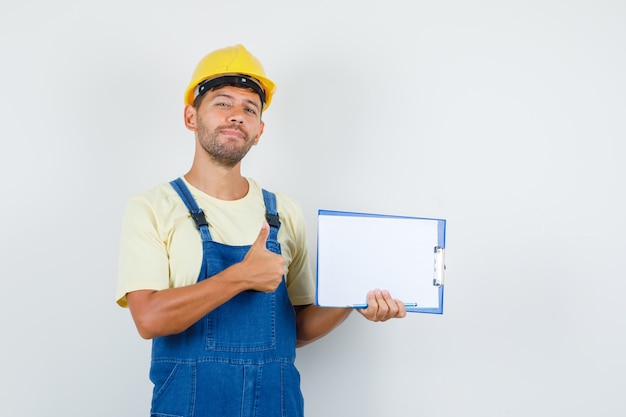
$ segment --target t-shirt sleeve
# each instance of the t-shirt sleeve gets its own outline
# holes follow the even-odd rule
[[[278,198],[283,200],[284,205],[283,209],[289,213],[284,225],[290,229],[291,238],[288,243],[291,245],[292,259],[290,266],[289,264],[287,279],[287,287],[290,299],[293,305],[300,305],[313,304],[315,297],[315,279],[310,265],[306,227],[301,208],[296,201],[281,194]]]
[[[116,302],[123,307],[127,307],[126,293],[141,289],[161,290],[169,287],[168,256],[164,239],[160,235],[155,213],[148,200],[139,196],[131,199],[127,205],[124,216],[121,233],[118,272],[118,282],[116,294]]]

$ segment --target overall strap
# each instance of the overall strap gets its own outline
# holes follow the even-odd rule
[[[280,226],[280,222],[279,217],[276,206],[276,199],[275,194],[264,189],[262,189],[264,201],[266,208],[266,218],[270,227],[270,233],[267,239],[273,241],[278,242],[277,236]]]
[[[208,225],[209,225],[205,215],[201,208],[200,209],[183,180],[180,177],[175,180],[171,181],[170,184],[182,199],[196,225],[200,232],[203,242],[212,240]]]

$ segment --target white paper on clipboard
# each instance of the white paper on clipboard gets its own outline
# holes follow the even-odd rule
[[[445,235],[446,220],[438,219],[320,210],[318,215],[317,280],[316,305],[331,307],[365,307],[367,291],[378,288],[388,290],[394,298],[401,300],[407,305],[407,311],[442,314],[443,310],[443,291]]]

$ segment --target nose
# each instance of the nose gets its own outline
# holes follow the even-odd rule
[[[229,120],[230,122],[239,123],[243,123],[244,121],[244,111],[243,107],[239,106],[233,106],[231,109],[229,116]]]

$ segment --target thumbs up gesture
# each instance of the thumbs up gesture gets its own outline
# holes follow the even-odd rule
[[[285,262],[283,257],[266,249],[266,244],[269,233],[269,224],[265,221],[258,236],[241,263],[244,275],[242,278],[248,280],[248,289],[264,292],[270,292],[275,291],[280,284],[284,273]]]

